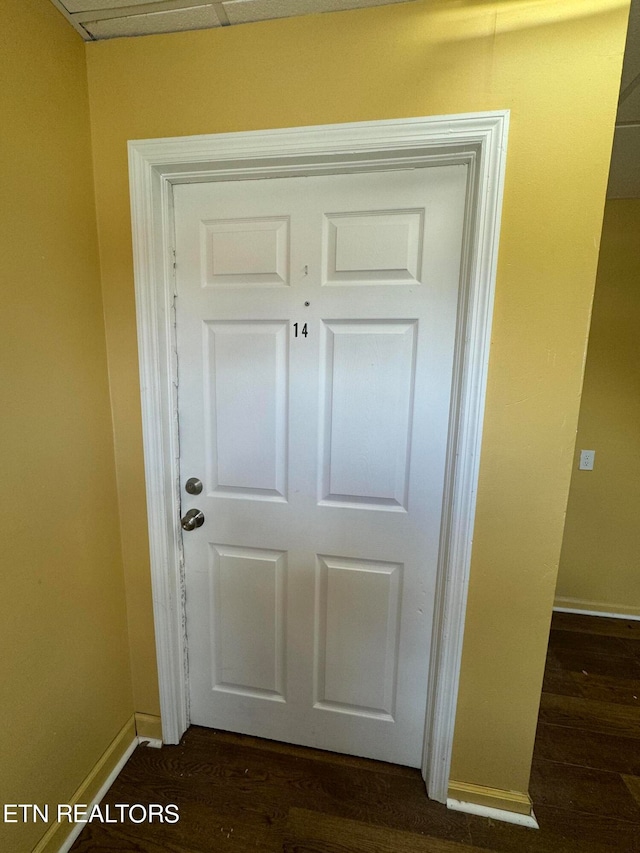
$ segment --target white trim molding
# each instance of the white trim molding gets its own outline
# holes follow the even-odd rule
[[[465,249],[460,295],[444,508],[430,669],[423,772],[430,797],[446,803],[458,687],[481,444],[509,115],[508,111],[308,127],[128,142],[138,335],[152,584],[163,733],[165,743],[177,743],[189,722],[183,594],[184,590],[179,503],[178,448],[174,304],[172,188],[173,184],[286,176],[349,173],[422,167],[450,163],[467,163],[469,178]]]
[[[640,621],[640,607],[615,604],[568,598],[556,598],[553,609],[554,612],[561,612],[579,615],[583,615],[603,617],[634,621]]]
[[[534,828],[539,828],[533,814],[531,797],[526,793],[512,790],[498,789],[474,783],[459,782],[451,780],[449,784],[448,797],[446,803],[449,809],[490,817],[507,822],[516,823]]]
[[[449,798],[446,804],[449,809],[492,819],[526,827],[533,829],[539,829],[539,825],[532,809],[529,814],[522,814],[503,809],[496,808],[469,802]]]
[[[99,790],[87,806],[87,812],[90,814],[94,806],[100,804],[135,750],[140,745],[141,741],[136,737],[129,745],[116,764]],[[58,853],[68,853],[71,849],[84,828],[85,824],[81,823],[77,823],[73,827],[63,843],[60,847]]]
[[[100,803],[141,741],[135,734],[134,718],[132,716],[120,731],[76,790],[68,802],[72,805],[82,804],[82,808],[90,813],[94,806]],[[65,820],[55,820],[49,827],[43,836],[33,849],[33,853],[68,853],[86,823],[72,823]],[[96,790],[95,785],[101,786]]]

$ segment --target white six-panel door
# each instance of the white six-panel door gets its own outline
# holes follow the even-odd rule
[[[183,513],[194,506],[204,511],[205,525],[184,535],[191,720],[195,723],[416,766],[421,764],[432,621],[444,479],[468,167],[453,165],[411,170],[183,185],[175,187],[180,463]],[[200,477],[205,487],[197,497],[183,491],[188,477]]]

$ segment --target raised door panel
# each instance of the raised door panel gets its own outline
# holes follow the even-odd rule
[[[289,217],[268,217],[202,221],[201,226],[201,262],[204,287],[222,287],[281,286],[289,284]]]
[[[372,718],[393,720],[396,695],[396,676],[400,621],[399,616],[402,565],[375,561],[319,556],[317,560],[315,668],[315,707]]]
[[[287,448],[288,324],[283,321],[206,322],[204,388],[206,425],[208,480],[212,495],[269,500],[286,500]]]
[[[329,214],[325,215],[324,230],[324,285],[418,284],[420,275],[424,224],[424,209],[409,210],[392,210]]]
[[[210,565],[210,635],[212,642],[212,690],[285,702],[285,647],[286,553],[277,551],[218,545],[212,545]]]
[[[322,329],[322,354],[323,388],[320,502],[398,511],[407,511],[410,457],[410,439],[415,378],[416,321],[365,320],[326,322]]]

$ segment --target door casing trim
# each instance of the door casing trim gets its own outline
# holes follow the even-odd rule
[[[152,589],[163,734],[164,743],[178,743],[189,723],[184,604],[184,572],[180,510],[175,314],[174,235],[172,190],[173,184],[396,169],[451,163],[468,163],[470,177],[463,268],[461,279],[442,524],[433,626],[422,772],[430,798],[446,803],[447,799],[464,628],[485,401],[509,118],[509,110],[480,113],[132,141],[128,142],[137,324]]]

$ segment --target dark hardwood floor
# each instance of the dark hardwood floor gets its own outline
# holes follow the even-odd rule
[[[139,746],[102,803],[178,804],[180,813],[179,823],[88,824],[72,849],[73,853],[93,851],[126,851],[133,853],[187,853],[270,851],[293,853],[475,853],[490,851],[546,853],[640,853],[640,623],[555,613],[553,620],[530,789],[540,830],[532,830],[451,811],[427,799],[418,770],[192,727],[179,745],[153,749]]]

